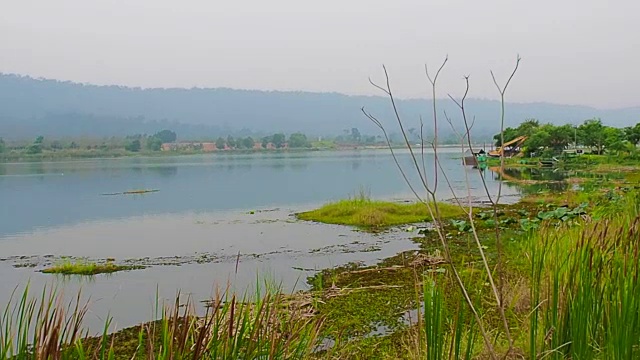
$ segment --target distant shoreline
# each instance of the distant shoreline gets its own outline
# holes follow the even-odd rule
[[[367,146],[338,146],[331,148],[297,148],[275,149],[239,149],[219,150],[206,152],[200,151],[167,151],[115,152],[92,150],[54,151],[37,154],[11,153],[0,154],[0,164],[23,163],[80,160],[100,160],[130,158],[159,158],[164,157],[198,155],[246,154],[293,153],[322,152],[333,152],[363,150],[388,150],[389,146],[377,145],[371,145]],[[446,149],[459,148],[460,144],[444,144],[437,147],[441,149]],[[406,146],[398,145],[393,147],[394,150],[408,149]],[[412,146],[413,150],[421,148],[418,146]],[[432,149],[425,145],[425,149]],[[482,147],[482,145],[477,145],[477,147]]]

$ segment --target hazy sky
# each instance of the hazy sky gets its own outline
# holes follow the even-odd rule
[[[287,0],[168,1],[162,0],[61,0],[55,1],[5,0],[0,2],[0,72],[100,84],[115,84],[146,87],[224,87],[258,89],[333,91],[351,94],[377,94],[367,79],[381,79],[381,64],[387,64],[397,95],[404,97],[425,97],[427,86],[423,68],[425,62],[435,68],[447,53],[450,59],[441,82],[440,96],[462,93],[464,74],[471,74],[472,97],[497,98],[489,73],[492,68],[501,80],[510,72],[518,52],[522,57],[521,69],[507,96],[508,100],[523,102],[544,101],[605,107],[640,106],[640,80],[640,1],[636,0],[536,0],[411,0],[325,0],[321,1]]]

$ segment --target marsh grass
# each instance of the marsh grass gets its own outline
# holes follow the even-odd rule
[[[465,307],[462,301],[454,312],[448,311],[445,300],[445,292],[438,286],[434,280],[425,277],[423,284],[423,302],[424,314],[421,320],[423,333],[419,334],[425,339],[424,358],[437,360],[444,359],[471,359],[478,341],[477,332],[473,318],[468,316],[465,312]]]
[[[421,202],[407,203],[401,203],[371,200],[367,197],[360,196],[327,204],[318,209],[296,214],[299,219],[330,224],[348,225],[371,230],[382,229],[390,226],[430,221],[434,220],[429,216],[427,206]],[[444,219],[463,215],[462,210],[457,206],[440,202],[439,207]]]
[[[0,359],[188,359],[307,359],[317,345],[317,335],[322,324],[319,318],[310,317],[306,310],[272,289],[240,297],[227,293],[216,293],[202,317],[196,314],[194,303],[190,297],[183,303],[179,293],[173,305],[162,305],[155,303],[160,319],[113,334],[108,334],[112,320],[107,318],[101,336],[91,337],[82,324],[89,309],[88,303],[82,303],[80,294],[66,305],[61,293],[45,289],[39,297],[31,298],[27,286],[21,296],[13,296],[0,316]]]
[[[0,359],[70,359],[71,348],[87,333],[82,330],[82,323],[88,310],[87,304],[81,302],[81,293],[73,300],[65,304],[62,296],[58,296],[55,290],[44,288],[39,298],[33,298],[29,296],[29,286],[27,285],[21,296],[15,290],[0,317]]]
[[[609,358],[614,359],[637,359],[640,355],[640,249],[640,218],[638,212],[638,200],[636,194],[629,194],[616,208],[602,215],[600,219],[587,222],[581,226],[548,228],[530,237],[532,260],[532,297],[537,305],[530,321],[529,354],[544,354],[553,359],[576,358],[585,359]]]
[[[98,263],[85,260],[77,260],[73,261],[69,259],[64,259],[48,268],[43,269],[41,272],[51,274],[74,275],[83,275],[88,276],[107,273],[112,273],[122,271],[127,271],[132,270],[143,269],[146,267],[139,265],[121,265],[108,261],[104,263]]]

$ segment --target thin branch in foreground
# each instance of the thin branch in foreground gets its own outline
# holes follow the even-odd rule
[[[384,127],[380,121],[375,117],[366,111],[364,107],[362,107],[361,110],[365,116],[377,126],[382,131],[388,147],[391,151],[392,157],[404,180],[412,192],[420,202],[425,202],[422,198],[417,192],[414,188],[411,182],[408,178],[404,170],[400,164],[398,160],[394,150],[387,133]]]
[[[405,130],[404,125],[402,120],[391,88],[390,79],[386,66],[383,65],[383,70],[385,75],[386,85],[386,90],[380,86],[373,84],[387,94],[390,100],[393,110],[396,119],[401,131],[405,144],[409,150],[411,157],[418,172],[419,177],[422,184],[426,191],[430,194],[435,194],[434,190],[430,189],[426,177],[420,172],[418,163]]]
[[[438,141],[438,122],[437,115],[436,86],[437,80],[441,72],[445,66],[448,60],[448,54],[436,72],[435,76],[432,79],[429,73],[427,64],[425,64],[425,73],[431,85],[432,95],[431,93],[432,99],[433,120],[434,124],[434,136],[433,145],[434,149],[437,149]],[[437,150],[434,150],[434,194],[437,190],[438,186],[438,165],[437,167],[438,157]]]
[[[501,160],[500,165],[501,174],[504,169],[504,131],[505,109],[505,94],[508,87],[516,73],[519,67],[519,64],[521,60],[521,56],[517,55],[516,62],[514,68],[505,84],[501,87],[498,83],[493,72],[494,71],[490,71],[491,76],[495,85],[499,92],[501,97],[501,104],[500,127],[501,147],[500,156]],[[502,191],[502,182],[499,183],[497,198],[496,199],[496,203],[498,203],[500,199]]]
[[[491,359],[497,359],[492,342],[484,326],[484,324],[464,284],[455,264],[451,261],[452,259],[436,195],[435,189],[429,187],[427,180],[425,168],[421,169],[418,163],[416,155],[411,147],[391,89],[389,76],[385,67],[383,65],[386,81],[386,88],[373,83],[374,86],[387,94],[391,102],[392,107],[401,132],[412,158],[414,170],[418,173],[422,185],[428,194],[429,199],[424,199],[418,195],[415,189],[408,179],[405,171],[400,164],[394,151],[386,131],[380,121],[363,109],[362,110],[366,117],[382,130],[397,167],[399,168],[404,179],[418,200],[425,204],[430,216],[434,221],[436,231],[444,252],[445,258],[450,265],[453,275],[466,303],[472,312]],[[443,168],[438,157],[437,141],[433,140],[432,147],[434,151],[435,164],[434,165],[436,173]],[[421,125],[421,141],[422,152],[424,152],[424,142]],[[455,190],[445,176],[451,191],[455,194]],[[434,122],[437,122],[437,108],[434,114]],[[432,85],[435,94],[435,79],[434,77]],[[435,95],[432,101],[436,102]],[[482,260],[486,263],[486,257]],[[488,270],[488,276],[492,275]]]

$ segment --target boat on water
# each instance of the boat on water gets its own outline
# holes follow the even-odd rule
[[[463,165],[474,166],[478,166],[487,162],[487,155],[484,149],[476,150],[470,149],[465,152],[465,156],[463,158]]]

